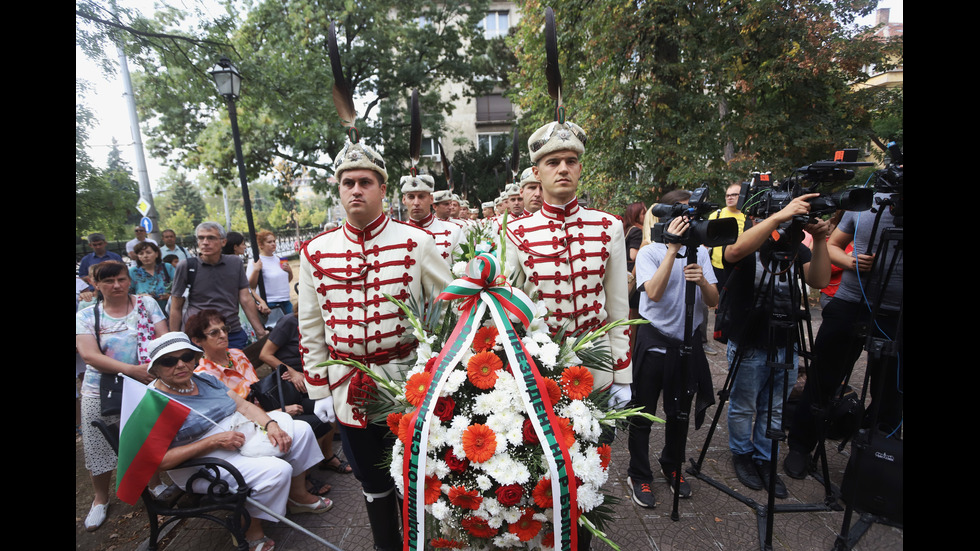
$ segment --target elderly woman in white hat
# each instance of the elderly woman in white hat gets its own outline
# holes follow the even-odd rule
[[[244,400],[211,375],[193,372],[202,352],[183,332],[172,332],[150,342],[148,372],[157,378],[149,385],[192,409],[159,466],[182,488],[197,468],[174,469],[185,461],[200,456],[215,457],[229,462],[239,470],[252,490],[251,497],[272,511],[285,513],[287,506],[290,513],[301,512],[323,513],[332,507],[332,501],[312,494],[306,489],[305,472],[324,458],[310,427],[304,422],[265,412],[259,407]],[[245,533],[251,550],[270,551],[275,544],[263,534],[262,520],[278,520],[266,512],[248,505],[252,520]],[[197,481],[194,491],[204,491],[205,481]]]

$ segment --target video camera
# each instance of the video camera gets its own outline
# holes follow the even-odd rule
[[[808,193],[814,193],[821,183],[846,181],[854,178],[854,171],[850,168],[874,165],[869,162],[857,162],[858,149],[844,149],[836,152],[833,160],[819,161],[795,170],[791,176],[777,184],[771,183],[771,173],[753,173],[753,181],[742,183],[738,206],[746,215],[765,218],[783,209],[795,198]],[[871,208],[874,191],[870,188],[851,187],[834,193],[824,194],[809,200],[810,208],[810,218],[833,213],[841,209],[851,211],[863,211]]]
[[[696,247],[702,245],[709,247],[716,247],[734,243],[738,236],[738,226],[735,218],[726,218],[711,220],[704,219],[705,215],[718,209],[720,205],[706,202],[708,190],[706,186],[694,190],[687,204],[677,203],[672,205],[658,204],[651,209],[651,214],[657,217],[659,221],[652,229],[652,241],[668,244],[673,243],[680,243],[688,247]],[[678,216],[686,216],[689,220],[689,228],[681,235],[670,234],[667,230],[671,221]]]

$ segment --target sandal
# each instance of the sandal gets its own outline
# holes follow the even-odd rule
[[[275,546],[275,542],[266,536],[263,536],[262,538],[255,540],[247,541],[250,551],[273,551]]]
[[[288,499],[288,505],[287,509],[290,514],[307,512],[314,513],[323,513],[329,510],[333,507],[333,503],[330,499],[319,497],[317,502],[306,504],[297,502],[291,499]]]
[[[331,490],[332,486],[308,475],[306,482],[306,488],[309,493],[318,496],[322,496],[326,494]]]
[[[330,457],[325,459],[320,463],[319,468],[322,470],[331,470],[341,474],[348,474],[352,473],[352,469],[347,461],[341,459],[335,454]],[[333,459],[338,459],[338,465],[331,465],[330,463]]]

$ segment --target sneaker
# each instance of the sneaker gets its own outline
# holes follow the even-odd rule
[[[680,475],[679,490],[679,498],[689,498],[692,494],[692,490],[689,482],[686,481],[682,474]],[[673,492],[675,488],[674,481],[674,476],[676,475],[676,471],[672,471],[669,473],[663,470],[663,473],[666,479],[670,489]]]
[[[646,508],[655,508],[656,504],[656,500],[649,483],[634,483],[630,477],[628,477],[627,482],[632,498],[639,506]]]
[[[783,468],[785,473],[792,478],[797,479],[802,479],[806,478],[808,470],[808,464],[809,460],[807,454],[800,451],[790,449],[788,454],[784,461]]]
[[[745,486],[753,490],[759,490],[763,488],[763,483],[751,453],[739,455],[733,454],[732,459],[736,475],[739,481]]]
[[[767,491],[770,487],[770,478],[771,461],[759,461],[757,464],[759,475]],[[777,473],[775,476],[775,483],[773,487],[774,495],[776,498],[783,499],[788,497],[788,492],[786,487]]]
[[[703,344],[703,351],[708,355],[717,355],[718,351],[710,344],[706,342],[706,343]]]
[[[108,504],[102,504],[96,505],[94,503],[85,520],[85,527],[86,531],[91,532],[96,530],[106,521]]]

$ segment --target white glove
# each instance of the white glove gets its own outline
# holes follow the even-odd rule
[[[322,421],[332,423],[336,422],[336,415],[334,410],[333,399],[329,394],[327,397],[315,401],[314,410],[314,414]]]
[[[632,397],[631,384],[613,383],[610,390],[611,395],[608,404],[611,409],[620,409],[629,403]]]

